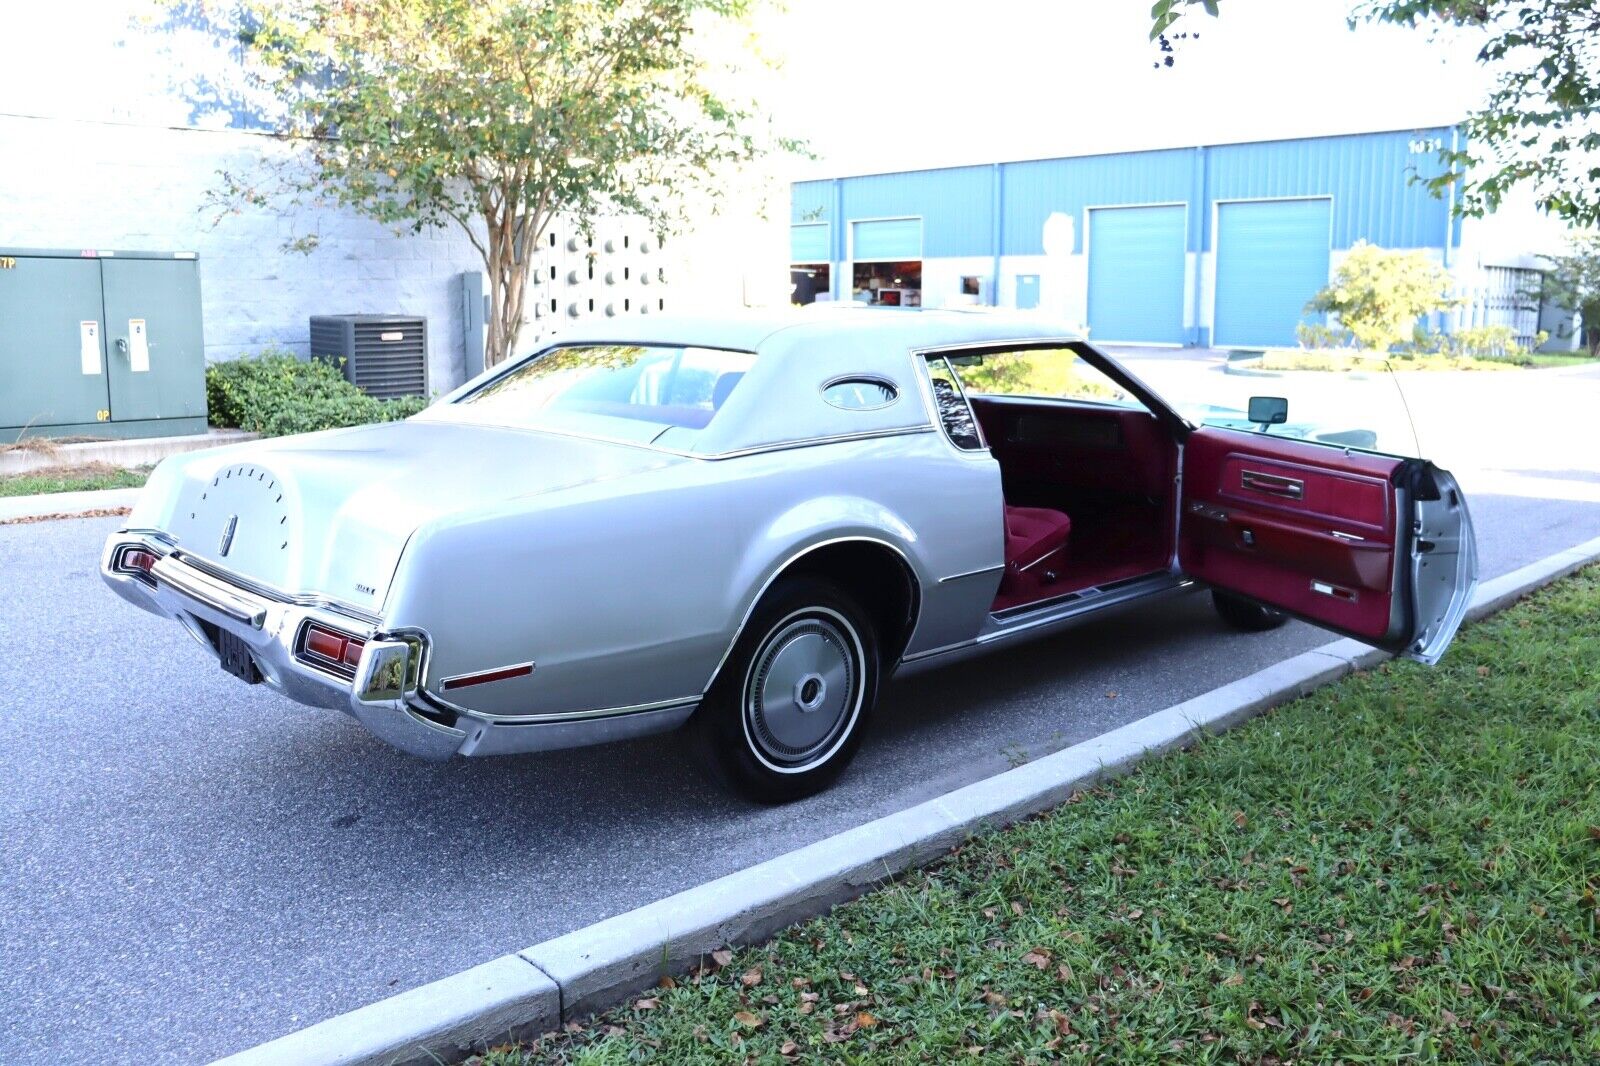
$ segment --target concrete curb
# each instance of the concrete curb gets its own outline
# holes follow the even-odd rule
[[[1054,754],[775,858],[459,974],[346,1014],[222,1060],[229,1066],[388,1064],[448,1060],[508,1036],[552,1030],[562,1023],[612,1006],[667,974],[682,972],[724,945],[758,943],[790,924],[822,913],[914,866],[936,859],[977,831],[998,828],[1058,805],[1074,792],[1130,770],[1145,758],[1188,746],[1203,735],[1221,732],[1388,656],[1353,640],[1338,640]],[[1471,621],[1495,612],[1538,588],[1600,558],[1599,537],[1480,585],[1466,616]]]
[[[48,438],[41,438],[42,448],[25,447],[0,452],[0,474],[22,474],[53,467],[82,465],[99,462],[125,467],[152,464],[170,455],[257,439],[259,434],[242,430],[212,428],[205,433],[182,436],[135,438],[52,445]]]
[[[71,517],[93,510],[133,507],[137,500],[142,488],[115,489],[54,493],[13,497],[0,497],[0,520],[56,515]]]

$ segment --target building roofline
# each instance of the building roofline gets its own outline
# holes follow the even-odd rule
[[[1192,150],[1252,144],[1269,144],[1452,129],[1456,124],[1444,122],[1431,124],[1402,126],[1373,130],[1369,129],[1330,133],[1316,133],[1287,137],[1221,139],[1207,142],[1158,145],[1076,153],[1020,157],[1005,159],[829,174],[813,177],[791,179],[790,185],[850,179],[982,168],[1029,163],[1100,158],[1109,156]]]

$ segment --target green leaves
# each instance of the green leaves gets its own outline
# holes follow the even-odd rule
[[[209,416],[212,425],[246,429],[270,437],[400,419],[420,411],[428,402],[420,397],[384,401],[369,396],[344,379],[338,367],[325,360],[302,360],[285,351],[269,350],[256,357],[214,363],[205,370]]]
[[[1360,241],[1353,245],[1336,272],[1333,281],[1307,304],[1308,311],[1338,314],[1340,324],[1351,333],[1362,348],[1384,351],[1411,338],[1415,321],[1421,314],[1453,306],[1450,274],[1419,251],[1395,252]]]
[[[298,151],[277,172],[275,195],[264,195],[255,184],[226,178],[220,200],[248,191],[257,207],[281,197],[336,204],[420,231],[436,226],[459,225],[478,248],[490,278],[489,363],[510,351],[521,323],[528,264],[520,249],[538,241],[557,215],[585,228],[600,215],[640,216],[660,232],[679,227],[690,195],[718,196],[717,171],[748,161],[771,145],[754,132],[753,106],[726,101],[708,84],[723,65],[697,50],[698,36],[714,20],[742,18],[751,0],[297,0],[244,0],[245,47],[261,88],[279,98],[285,115],[278,131]]]
[[[1219,0],[1158,0],[1151,8],[1152,27],[1150,33],[1150,40],[1157,40],[1175,24],[1189,8],[1197,6],[1203,8],[1206,14],[1216,18],[1219,14]]]

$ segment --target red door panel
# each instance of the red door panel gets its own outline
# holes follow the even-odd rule
[[[1411,623],[1395,610],[1396,551],[1402,532],[1398,527],[1396,475],[1404,459],[1341,450],[1268,435],[1206,427],[1195,431],[1185,443],[1179,561],[1184,572],[1203,582],[1268,603],[1322,625],[1382,645],[1408,638]]]

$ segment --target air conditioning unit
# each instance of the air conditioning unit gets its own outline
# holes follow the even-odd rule
[[[426,317],[416,316],[357,315],[310,316],[310,347],[313,358],[341,361],[345,378],[370,395],[382,399],[427,395],[427,342]]]

